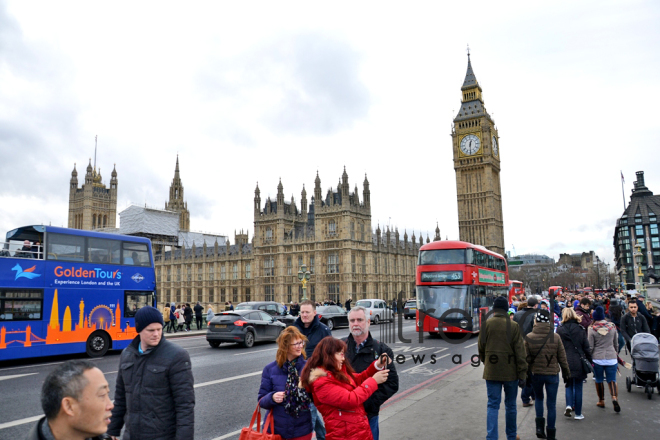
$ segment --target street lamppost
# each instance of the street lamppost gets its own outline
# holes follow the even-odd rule
[[[623,265],[621,271],[621,280],[622,292],[620,292],[625,294],[625,292],[627,289],[627,274],[626,270],[625,265]]]
[[[310,280],[311,274],[307,269],[306,265],[304,264],[303,264],[298,272],[298,278],[302,285],[303,295],[303,301],[307,300],[307,290],[306,285],[309,280]]]
[[[602,288],[602,287],[600,283],[600,261],[598,255],[596,258],[597,282],[597,285],[599,289]],[[594,290],[594,295],[595,293],[595,288]]]
[[[638,293],[642,294],[643,276],[641,267],[642,263],[643,255],[641,251],[641,245],[638,239],[635,246],[634,245],[635,250],[634,254],[633,254],[638,271],[637,271],[636,275],[638,279],[636,283],[636,287],[638,291]]]

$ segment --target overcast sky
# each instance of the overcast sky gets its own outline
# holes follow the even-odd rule
[[[648,188],[660,194],[660,120],[657,108],[660,97],[660,4],[656,1],[554,1],[544,2],[286,2],[72,2],[0,1],[0,231],[28,224],[67,225],[69,177],[75,162],[81,178],[98,137],[97,163],[107,185],[114,163],[118,172],[119,212],[133,204],[164,208],[178,155],[193,230],[230,235],[240,228],[253,232],[253,196],[258,180],[263,200],[275,195],[281,177],[287,201],[292,195],[299,204],[303,183],[311,198],[317,169],[325,194],[347,168],[351,189],[357,184],[361,195],[365,172],[370,180],[373,228],[389,224],[403,232],[433,235],[437,220],[443,238],[458,239],[456,188],[450,127],[459,107],[469,44],[474,72],[483,89],[485,106],[496,122],[500,137],[505,246],[516,254],[541,253],[557,259],[560,254],[593,250],[611,264],[614,225],[623,210],[620,170],[624,173],[627,202],[637,170],[644,170]]]

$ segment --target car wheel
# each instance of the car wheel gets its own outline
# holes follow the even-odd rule
[[[104,356],[107,352],[110,346],[110,340],[106,332],[100,331],[95,331],[88,337],[86,345],[86,351],[89,357],[100,357]]]
[[[254,335],[251,331],[247,331],[249,332],[246,332],[244,341],[243,341],[242,345],[247,348],[251,348],[254,344]]]
[[[221,342],[217,341],[208,341],[210,346],[214,348],[218,348],[220,346]]]
[[[375,315],[373,320],[374,324],[374,325],[378,325],[379,323],[379,316],[377,315]]]
[[[630,377],[626,377],[626,388],[628,392],[631,392],[631,381]]]
[[[334,328],[334,321],[332,319],[328,319],[326,324],[330,331],[331,329],[331,332]]]

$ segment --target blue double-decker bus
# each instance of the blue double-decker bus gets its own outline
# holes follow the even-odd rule
[[[0,360],[79,353],[86,353],[93,357],[103,356],[108,350],[125,348],[136,335],[134,316],[139,308],[146,305],[155,306],[157,292],[151,243],[145,238],[39,225],[22,227],[8,232],[4,243],[0,244]]]

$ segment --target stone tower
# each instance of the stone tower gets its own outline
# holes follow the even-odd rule
[[[190,214],[187,208],[187,202],[184,201],[184,188],[180,176],[178,154],[177,156],[174,178],[170,187],[169,198],[169,202],[166,202],[165,209],[168,210],[178,212],[180,213],[180,220],[179,229],[182,231],[190,231]]]
[[[504,243],[502,205],[500,178],[500,154],[498,133],[494,121],[485,109],[481,88],[472,69],[470,57],[468,52],[468,64],[465,79],[461,88],[462,98],[460,109],[453,122],[452,132],[454,167],[456,174],[457,194],[460,240],[482,245],[504,256]]]
[[[110,188],[106,188],[102,181],[100,170],[93,168],[90,160],[86,171],[84,183],[80,189],[78,185],[78,175],[75,164],[71,176],[70,182],[69,205],[68,227],[77,229],[90,230],[101,228],[116,228],[117,187],[118,183],[116,168],[111,172]]]

